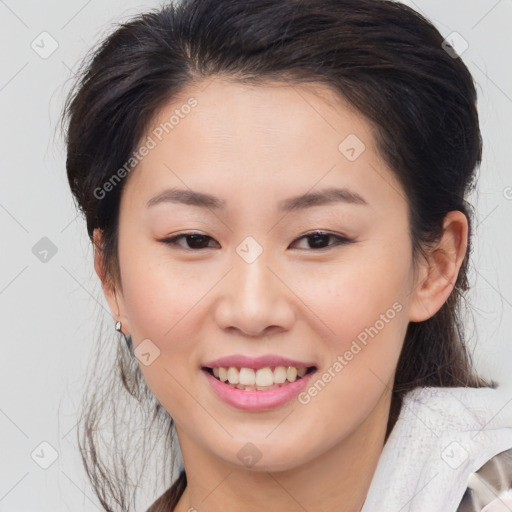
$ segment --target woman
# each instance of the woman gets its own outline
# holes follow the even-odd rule
[[[192,0],[137,16],[108,36],[86,65],[66,103],[67,170],[71,191],[84,214],[95,251],[95,266],[116,327],[127,342],[128,354],[120,346],[118,380],[146,411],[147,433],[157,418],[166,434],[166,449],[178,458],[179,476],[149,511],[288,510],[366,512],[495,510],[506,505],[511,479],[512,417],[497,386],[476,376],[465,343],[460,304],[467,290],[472,218],[468,197],[482,153],[474,83],[464,63],[429,21],[401,3],[370,0],[265,1]],[[103,401],[92,401],[83,421],[81,447],[86,468],[104,509],[129,509],[127,461],[124,455],[108,471],[95,442]]]

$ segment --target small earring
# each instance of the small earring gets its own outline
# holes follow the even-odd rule
[[[122,326],[121,321],[117,321],[115,325],[115,327],[116,331],[121,332],[121,330]]]

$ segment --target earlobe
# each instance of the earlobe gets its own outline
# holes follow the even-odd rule
[[[455,286],[459,272],[467,251],[468,235],[468,222],[466,216],[461,211],[452,211],[447,214],[443,223],[443,234],[437,245],[429,250],[428,258],[422,263],[414,289],[409,311],[409,320],[413,322],[425,321],[435,315],[447,301]]]
[[[102,288],[114,321],[114,323],[121,322],[122,326],[122,332],[128,333],[128,322],[126,317],[124,314],[124,302],[123,304],[122,296],[118,297],[119,294],[113,281],[104,267],[103,254],[102,233],[100,229],[96,228],[93,233],[94,257],[94,268],[101,282]]]

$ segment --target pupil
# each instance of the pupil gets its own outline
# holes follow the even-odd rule
[[[324,243],[325,242],[325,238],[328,238],[329,236],[330,235],[320,234],[315,234],[310,236],[310,238],[314,239],[314,242],[311,244],[310,242],[310,246],[317,248],[322,246],[322,238]],[[319,245],[317,242],[319,242],[320,241]]]
[[[205,239],[207,238],[203,235],[198,234],[194,235],[190,235],[188,236],[189,240],[188,244],[193,248],[200,248],[202,247],[200,242],[202,238],[203,239]],[[199,244],[197,244],[197,242],[199,239]]]

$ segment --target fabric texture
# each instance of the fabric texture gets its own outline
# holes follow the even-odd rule
[[[497,455],[512,448],[512,397],[501,388],[418,388],[405,395],[400,415],[382,451],[362,512],[458,512],[462,501],[475,477],[475,473]],[[507,499],[507,495],[493,497],[495,507],[503,504],[499,498]],[[495,508],[489,508],[484,512],[494,512]],[[496,510],[508,511],[508,507]]]

